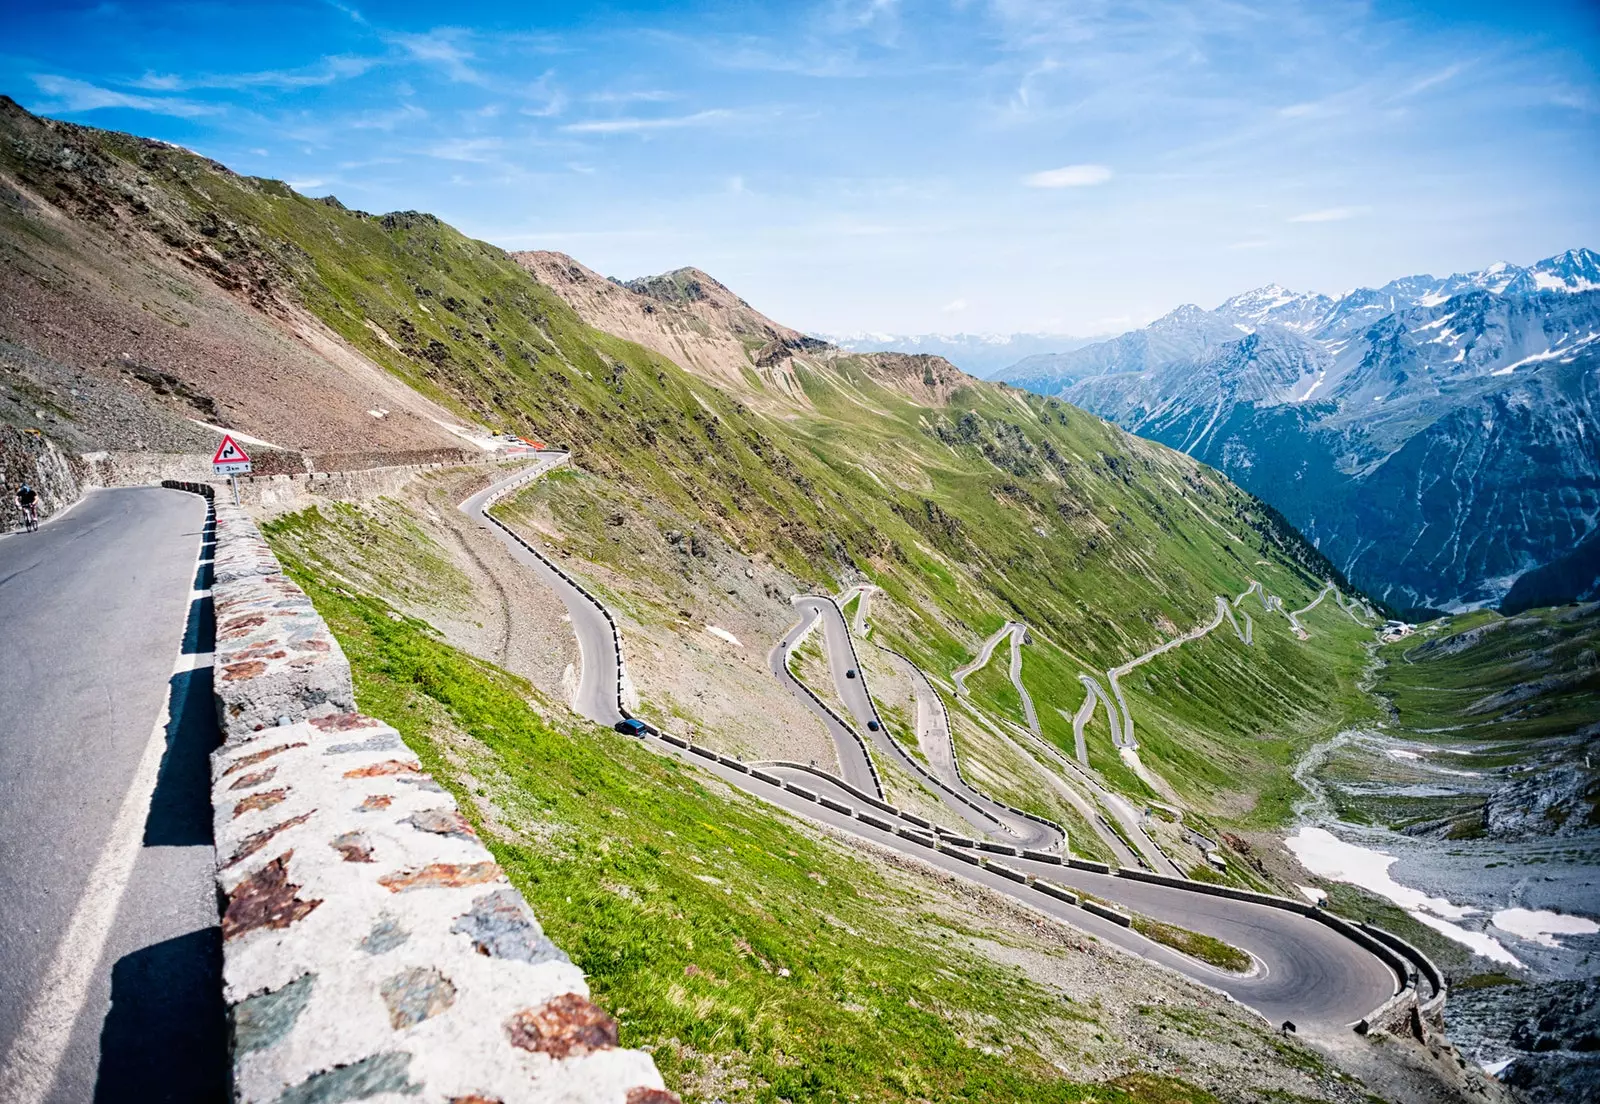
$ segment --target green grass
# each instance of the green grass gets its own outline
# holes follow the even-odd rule
[[[1139,667],[1120,681],[1134,719],[1141,758],[1193,805],[1231,822],[1269,828],[1288,822],[1301,791],[1289,774],[1306,748],[1360,719],[1377,716],[1376,706],[1357,684],[1366,661],[1362,646],[1372,635],[1327,601],[1332,617],[1320,606],[1305,619],[1313,635],[1309,641],[1297,640],[1282,617],[1257,617],[1252,646],[1246,647],[1226,624]]]
[[[1451,988],[1458,991],[1514,986],[1524,984],[1523,980],[1496,970],[1464,977],[1453,982]]]
[[[1002,718],[1018,725],[1025,725],[1025,720],[1021,700],[1009,678],[1009,643],[1003,640],[984,667],[966,676],[965,681],[970,699],[993,717]]]
[[[666,1080],[692,1101],[1057,1101],[1210,1100],[1182,1082],[1140,1075],[1119,1085],[1076,1085],[1060,1077],[1049,1056],[1094,1021],[1093,1011],[964,949],[945,924],[925,920],[934,904],[916,884],[887,877],[869,862],[797,828],[788,818],[626,738],[558,714],[527,683],[440,643],[427,628],[375,599],[326,582],[321,569],[296,553],[318,519],[305,515],[268,527],[277,551],[331,625],[352,662],[360,708],[396,726],[458,799],[551,935],[586,973],[596,997],[620,1019],[623,1045],[651,1047]]]
[[[1393,704],[1406,728],[1425,739],[1437,728],[1449,731],[1437,734],[1449,740],[1489,739],[1522,742],[1567,734],[1600,716],[1600,667],[1593,658],[1600,641],[1600,606],[1532,610],[1509,619],[1486,610],[1430,624],[1419,634],[1380,649],[1384,662],[1375,689]]]
[[[1132,928],[1150,939],[1222,969],[1243,972],[1249,968],[1251,960],[1248,954],[1220,939],[1134,913]]]

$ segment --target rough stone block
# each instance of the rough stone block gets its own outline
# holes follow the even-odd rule
[[[617,1047],[615,1022],[588,1001],[584,976],[550,940],[447,794],[434,784],[391,728],[357,714],[340,714],[247,734],[212,756],[214,819],[224,917],[224,994],[234,1026],[236,1100],[329,1100],[383,1093],[442,1100],[474,1097],[501,1101],[624,1103],[632,1090],[664,1091],[650,1056]]]

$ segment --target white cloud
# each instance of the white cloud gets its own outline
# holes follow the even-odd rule
[[[105,88],[81,80],[41,73],[31,78],[42,93],[58,98],[56,102],[38,106],[41,111],[72,113],[108,108],[121,108],[186,118],[218,113],[221,106],[174,98],[140,96]]]
[[[449,28],[441,28],[422,34],[403,33],[386,36],[386,41],[400,48],[414,60],[440,68],[453,81],[474,84],[486,83],[483,76],[468,63],[477,59],[472,51],[458,44],[464,32]]]
[[[593,120],[565,125],[562,130],[572,133],[592,133],[597,134],[632,133],[706,125],[732,118],[733,112],[723,109],[712,109],[687,115],[650,118],[626,117],[613,119]]]
[[[323,58],[313,65],[295,69],[262,71],[232,74],[207,74],[193,77],[149,72],[139,79],[129,82],[131,86],[150,91],[181,91],[193,89],[215,89],[238,90],[261,88],[288,90],[329,85],[340,80],[361,76],[377,65],[377,59],[351,55],[336,55]]]
[[[588,102],[603,103],[664,102],[679,98],[678,94],[663,90],[643,90],[639,91],[609,91],[593,93],[585,97]]]
[[[968,302],[964,299],[958,298],[940,307],[941,312],[947,314],[954,314],[964,312],[968,306]]]
[[[1307,212],[1290,217],[1287,221],[1293,223],[1321,223],[1347,220],[1365,214],[1370,208],[1362,206],[1350,206],[1323,209]]]
[[[403,103],[397,108],[366,111],[339,121],[341,125],[356,129],[390,131],[402,123],[411,122],[428,117],[428,111],[412,103]]]
[[[1034,188],[1057,188],[1091,186],[1104,183],[1112,178],[1113,172],[1108,166],[1096,164],[1078,164],[1029,174],[1023,178],[1023,183]]]
[[[498,155],[504,148],[504,142],[499,138],[485,137],[483,138],[463,138],[451,139],[434,145],[423,151],[428,156],[444,160],[489,164],[499,161]]]
[[[1442,69],[1414,80],[1398,94],[1403,97],[1417,94],[1425,90],[1451,80],[1467,68],[1465,64],[1458,63],[1446,66]]]

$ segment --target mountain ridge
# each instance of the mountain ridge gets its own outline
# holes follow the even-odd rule
[[[1600,351],[1600,256],[1588,249],[1570,249],[1525,267],[1501,263],[1448,277],[1413,276],[1331,297],[1299,294],[1273,284],[1232,297],[1211,311],[1185,304],[1145,328],[1073,352],[1021,361],[1001,377],[1040,393],[1055,394],[1215,465],[1279,507],[1360,584],[1399,606],[1459,608],[1498,601],[1521,574],[1552,561],[1593,532],[1600,454],[1585,426],[1595,424],[1594,373]],[[1414,440],[1431,458],[1422,467],[1456,473],[1446,482],[1420,475],[1406,450]],[[1502,501],[1520,499],[1536,506],[1501,530]],[[1399,526],[1372,502],[1397,504]],[[1488,452],[1474,442],[1490,427]]]

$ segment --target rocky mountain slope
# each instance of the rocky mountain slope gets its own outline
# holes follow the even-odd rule
[[[1593,533],[1600,502],[1600,439],[1592,430],[1600,411],[1600,255],[1573,249],[1525,268],[1503,264],[1445,278],[1414,276],[1337,297],[1297,294],[1272,286],[1229,299],[1213,311],[1183,306],[1142,330],[1073,352],[1021,361],[1002,376],[1040,393],[1060,396],[1217,466],[1278,507],[1357,583],[1397,607],[1457,607],[1499,601],[1521,575],[1561,558]],[[1545,594],[1544,600],[1574,598],[1575,593]]]

